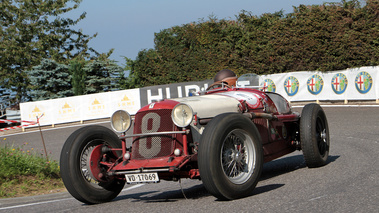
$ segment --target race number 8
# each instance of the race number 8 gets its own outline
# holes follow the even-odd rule
[[[155,142],[151,141],[151,146],[149,149],[147,146],[147,142],[148,138],[141,138],[139,142],[139,154],[144,157],[146,158],[150,158],[157,155],[160,152],[161,148],[161,138],[157,137],[156,137],[154,141]],[[147,133],[156,132],[159,130],[161,122],[161,117],[156,113],[148,113],[142,118],[141,127],[141,133]],[[149,122],[152,122],[151,129],[148,129],[149,125]]]

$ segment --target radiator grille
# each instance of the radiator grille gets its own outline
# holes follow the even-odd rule
[[[171,155],[169,154],[173,153],[175,140],[172,135],[165,135],[163,136],[135,137],[133,141],[132,150],[132,159],[148,159]],[[154,110],[137,113],[135,117],[134,133],[136,134],[157,132],[172,131],[177,131],[176,127],[173,123],[171,119],[171,109],[164,109],[160,110]]]

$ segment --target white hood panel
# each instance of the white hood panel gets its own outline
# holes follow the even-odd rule
[[[193,111],[196,113],[199,118],[211,118],[223,113],[232,112],[239,112],[239,107],[238,107],[240,103],[237,99],[231,97],[220,95],[205,95],[201,96],[193,96],[189,97],[172,99],[172,100],[187,104],[192,107]]]

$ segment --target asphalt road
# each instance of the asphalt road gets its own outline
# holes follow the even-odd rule
[[[164,181],[158,184],[128,185],[118,197],[112,202],[96,205],[86,205],[77,201],[67,193],[59,193],[55,194],[22,198],[0,199],[0,212],[141,212],[297,212],[379,212],[379,169],[378,165],[379,143],[379,107],[324,107],[328,119],[331,137],[331,149],[328,164],[324,167],[312,169],[306,168],[302,153],[298,151],[264,165],[264,171],[256,189],[246,198],[230,201],[220,201],[208,194],[200,180],[182,180],[182,182],[168,182]],[[65,140],[77,127],[59,128],[43,131],[47,149],[54,160],[59,158],[60,150]],[[0,137],[1,144],[8,143],[21,144],[28,143],[24,148],[42,149],[40,132],[34,132],[25,134],[11,135]],[[102,123],[101,125],[109,125],[109,123]],[[183,187],[184,196],[180,187]]]

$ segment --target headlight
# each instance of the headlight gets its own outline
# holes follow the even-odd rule
[[[119,133],[121,133],[125,132],[130,128],[132,119],[129,113],[123,110],[119,110],[115,112],[114,112],[111,117],[111,125],[114,130]]]
[[[194,113],[193,112],[192,108],[188,105],[183,103],[180,103],[173,108],[171,117],[172,117],[173,122],[178,126],[181,127],[185,127],[189,125],[192,122]]]

